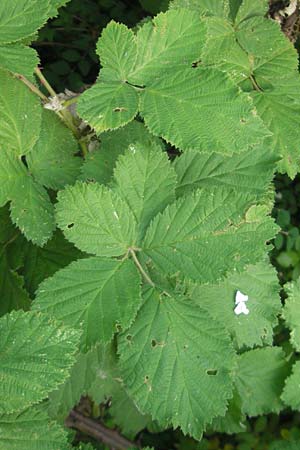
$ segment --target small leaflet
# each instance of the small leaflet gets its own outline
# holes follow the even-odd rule
[[[235,302],[236,307],[235,307],[234,311],[236,315],[244,314],[247,315],[249,314],[249,310],[246,305],[247,300],[248,302],[249,297],[238,290],[236,293]]]

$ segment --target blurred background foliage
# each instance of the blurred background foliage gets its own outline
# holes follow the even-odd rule
[[[111,19],[121,22],[131,27],[135,26],[138,22],[167,8],[169,0],[72,0],[67,6],[60,9],[58,17],[48,22],[39,34],[39,39],[33,44],[39,53],[44,74],[57,92],[62,92],[66,89],[79,92],[95,82],[99,69],[99,62],[95,50],[97,40],[102,30]],[[274,448],[274,440],[280,440],[288,444],[289,440],[300,439],[300,415],[286,411],[280,415],[263,416],[248,421],[246,431],[232,436],[220,434],[206,435],[200,444],[176,431],[165,431],[161,433],[157,430],[141,432],[138,439],[145,447],[147,445],[159,450],[265,450]],[[274,242],[274,249],[271,255],[272,262],[277,269],[281,284],[291,280],[296,280],[300,275],[300,175],[292,180],[285,175],[277,174],[275,178],[276,195],[273,215],[281,229]],[[97,405],[93,416],[98,417],[108,426],[114,428],[115,426],[109,414],[109,405]],[[105,450],[108,448],[96,442],[92,442],[95,449]],[[279,342],[284,340],[286,336],[280,336],[281,326],[277,338]],[[82,435],[78,439],[85,439]]]

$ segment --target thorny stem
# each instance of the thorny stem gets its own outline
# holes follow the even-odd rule
[[[15,77],[24,83],[31,91],[37,95],[45,102],[49,101],[48,100],[48,98],[32,83],[25,77],[22,75],[17,73],[16,72]]]
[[[66,420],[66,425],[71,428],[74,428],[92,437],[97,440],[106,444],[111,448],[118,450],[125,450],[133,447],[137,447],[137,444],[127,439],[121,435],[115,430],[112,430],[106,427],[92,419],[83,415],[73,409]]]
[[[153,287],[155,287],[155,285],[154,283],[149,276],[145,271],[139,261],[134,250],[131,248],[128,250],[132,257],[134,262],[141,273],[145,279],[148,283],[149,284]]]

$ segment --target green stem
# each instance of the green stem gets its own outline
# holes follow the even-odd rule
[[[15,77],[24,83],[31,91],[37,95],[45,102],[49,101],[48,100],[48,98],[32,83],[25,77],[22,75],[17,73],[16,72]]]
[[[47,90],[52,97],[54,97],[57,95],[56,93],[50,84],[44,76],[41,71],[37,66],[35,69],[35,73],[39,79],[41,83]]]
[[[129,251],[132,257],[134,262],[141,273],[147,282],[149,284],[153,287],[155,287],[155,285],[154,283],[149,276],[145,271],[139,261],[134,250],[130,248]]]
[[[263,92],[263,91],[257,83],[253,75],[249,75],[251,76],[249,77],[253,86],[255,90],[259,92]]]

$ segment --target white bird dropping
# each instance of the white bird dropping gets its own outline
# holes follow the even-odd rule
[[[234,313],[237,315],[243,314],[247,315],[249,314],[249,310],[246,305],[247,300],[248,302],[249,297],[238,290],[236,293],[235,302],[236,308],[235,306]]]

